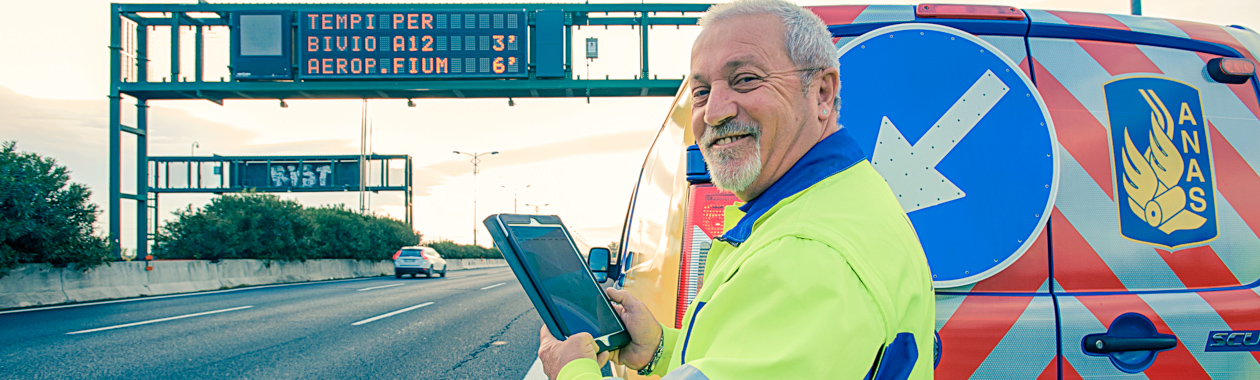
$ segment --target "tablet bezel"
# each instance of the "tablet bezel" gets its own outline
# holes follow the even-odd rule
[[[581,262],[585,263],[567,228],[558,216],[548,215],[495,214],[485,219],[484,223],[491,234],[497,248],[498,247],[537,310],[544,311],[539,313],[548,329],[556,339],[564,340],[573,333],[566,328],[561,328],[562,321],[549,297],[542,297],[542,293],[537,284],[537,275],[526,268],[522,262],[522,254],[516,244],[515,239],[511,238],[508,226],[530,225],[559,227]],[[625,325],[591,272],[587,268],[585,272],[593,285],[601,290],[596,292],[610,310],[621,330],[595,337],[600,352],[617,349],[629,343],[630,337]],[[505,220],[504,217],[520,220],[516,221]]]

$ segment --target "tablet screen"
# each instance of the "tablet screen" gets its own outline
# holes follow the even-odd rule
[[[560,225],[509,225],[510,235],[516,244],[526,270],[535,275],[541,295],[550,296],[550,303],[566,336],[585,331],[596,338],[625,330],[605,299],[599,286],[592,279],[581,258]]]

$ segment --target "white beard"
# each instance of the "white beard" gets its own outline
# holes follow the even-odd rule
[[[701,139],[702,152],[709,167],[711,180],[718,188],[737,193],[741,192],[748,188],[760,175],[762,168],[760,144],[760,126],[752,123],[733,120],[719,127],[709,127]],[[734,131],[741,133],[750,133],[754,148],[750,151],[741,147],[737,148],[714,149],[708,148],[717,137],[730,134]]]
[[[760,174],[762,169],[761,154],[759,146],[753,153],[750,160],[746,160],[742,163],[730,162],[710,166],[711,181],[718,187],[725,190],[737,193],[741,192],[748,188],[756,179]]]

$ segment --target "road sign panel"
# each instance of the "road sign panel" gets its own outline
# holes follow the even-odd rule
[[[971,34],[940,25],[904,24],[877,29],[841,47],[841,109],[839,121],[863,146],[875,168],[885,177],[915,226],[925,250],[938,288],[964,286],[994,275],[1017,260],[1032,245],[1048,221],[1059,181],[1057,141],[1048,112],[1034,86],[1015,62],[992,45]]]
[[[403,79],[444,78],[499,78],[527,76],[526,55],[527,19],[525,10],[499,10],[449,11],[331,12],[302,12],[298,17],[299,29],[299,76],[303,79],[359,79],[380,78]]]

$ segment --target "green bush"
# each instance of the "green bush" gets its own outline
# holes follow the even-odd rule
[[[448,240],[432,242],[425,243],[425,245],[438,251],[443,258],[448,259],[489,258],[502,258],[502,253],[496,248],[487,248],[475,245],[466,245],[458,244]]]
[[[111,246],[107,239],[93,234],[93,226],[98,214],[97,206],[88,202],[90,191],[83,185],[69,182],[69,171],[63,166],[57,165],[55,159],[42,157],[36,154],[15,151],[16,142],[9,141],[0,146],[0,274],[22,263],[47,263],[57,266],[74,264],[82,268],[89,268],[104,263],[109,259]]]
[[[274,195],[253,193],[218,196],[202,209],[187,208],[176,212],[177,220],[163,225],[156,239],[154,247],[155,257],[166,259],[205,259],[209,260],[232,259],[302,260],[315,258],[307,239],[316,227],[302,212],[302,206],[295,201],[283,200]]]
[[[218,196],[202,209],[188,208],[176,213],[178,219],[162,227],[154,247],[155,257],[167,259],[252,259],[275,260],[342,259],[382,260],[389,259],[398,248],[418,242],[420,237],[404,223],[384,217],[358,214],[343,206],[305,208],[295,201],[280,199],[277,195],[254,193]]]
[[[362,215],[341,205],[335,206],[306,209],[306,213],[317,226],[312,238],[313,249],[322,258],[337,258],[371,260],[386,260],[391,258],[393,253],[403,246],[415,245],[420,239],[405,223],[390,218],[371,215]]]

